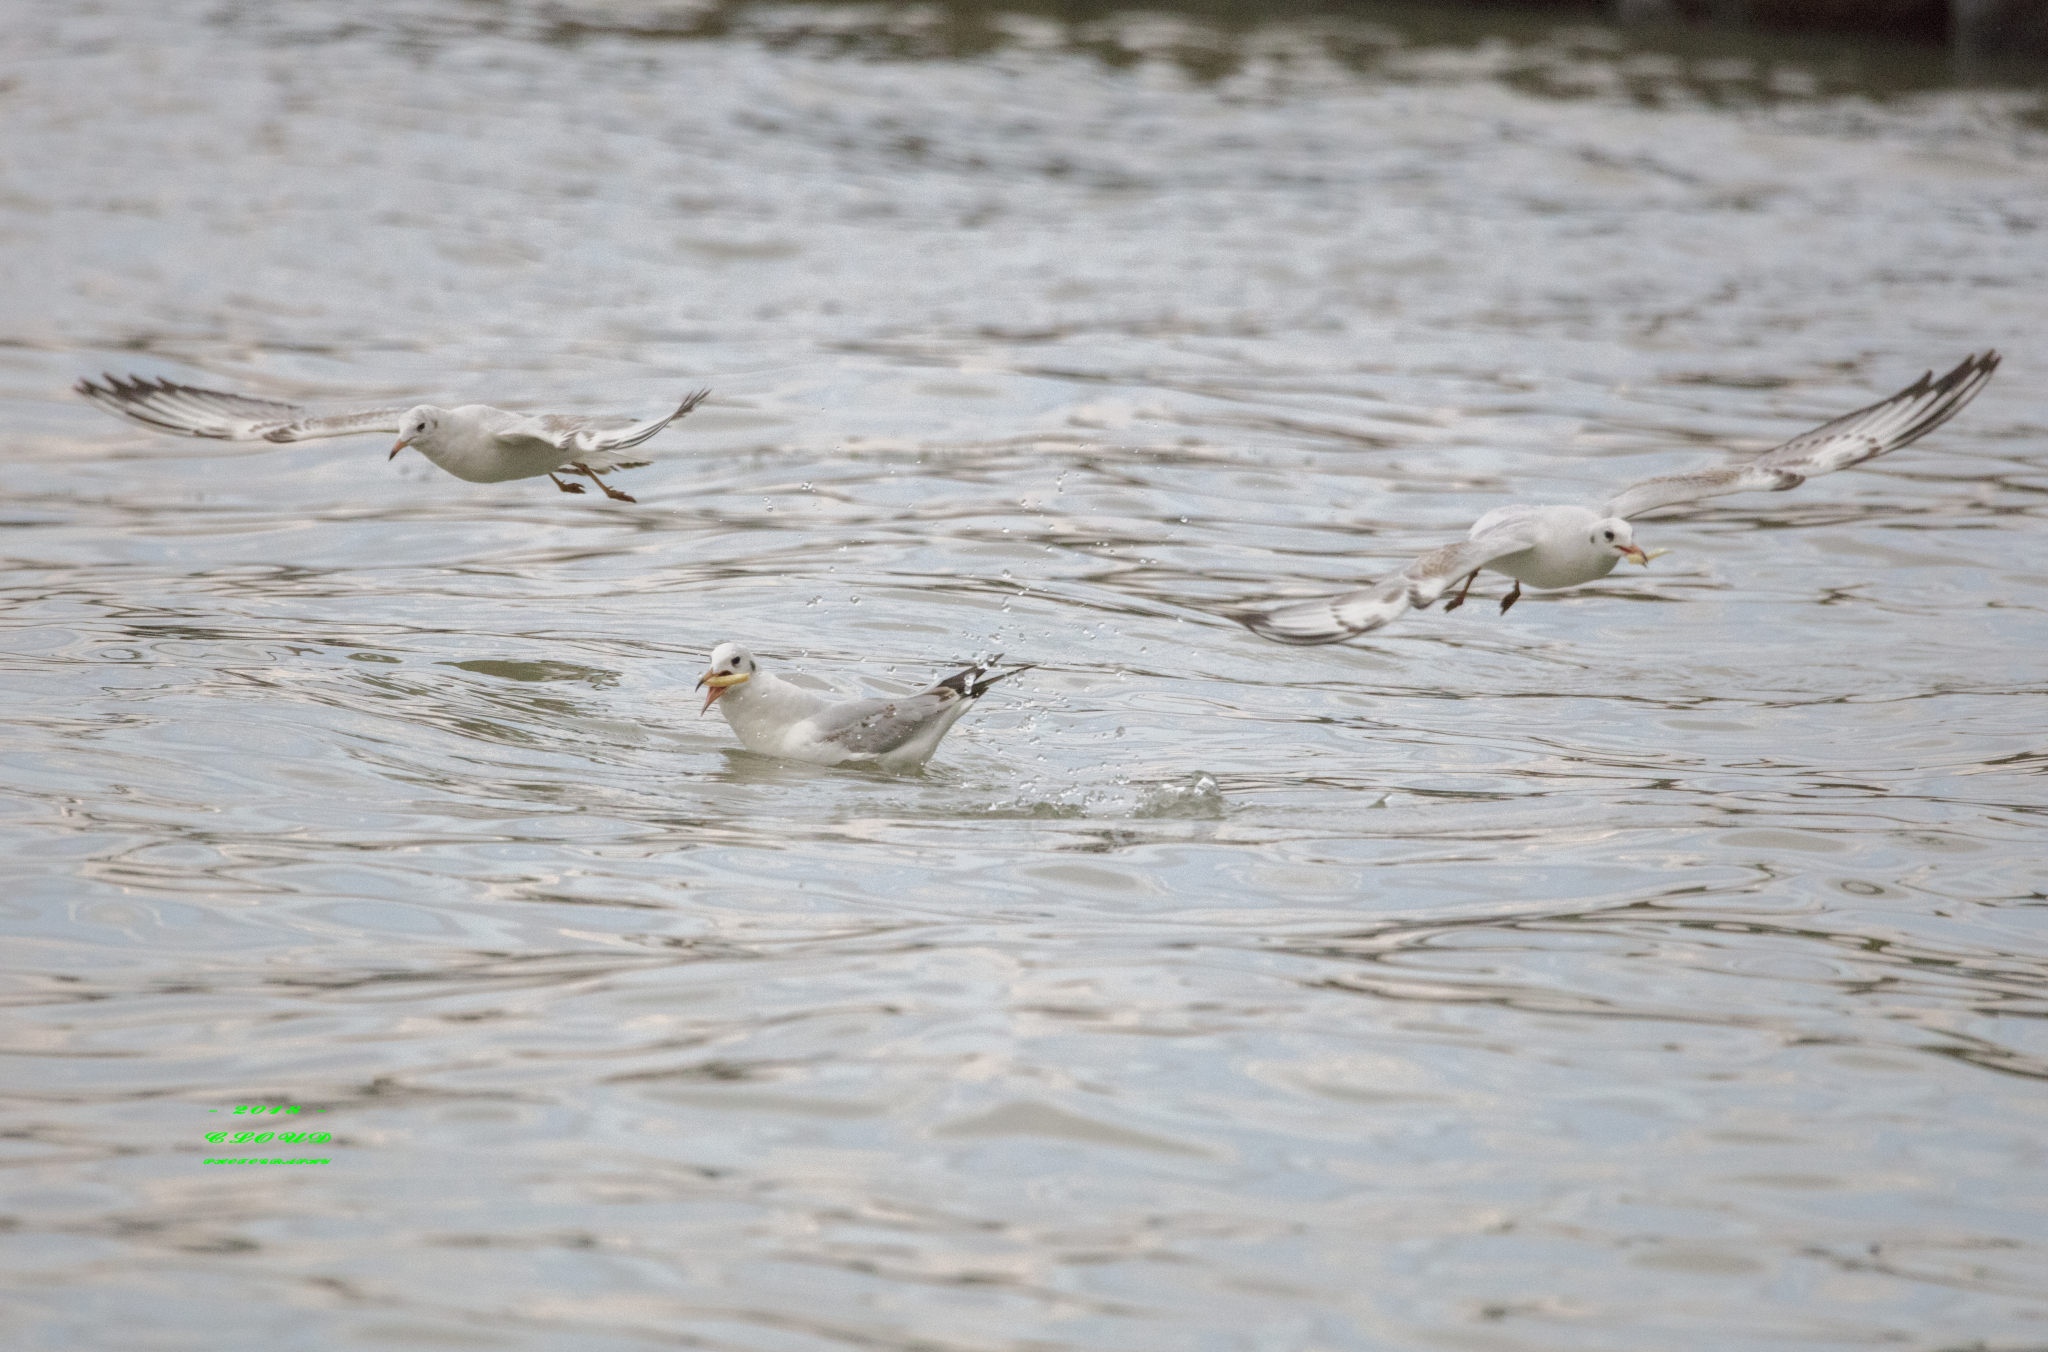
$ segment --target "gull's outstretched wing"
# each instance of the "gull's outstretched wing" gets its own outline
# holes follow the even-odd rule
[[[1627,519],[1655,508],[1743,491],[1791,489],[1814,476],[1846,468],[1910,444],[1946,422],[1979,392],[2000,363],[1999,353],[1991,351],[1969,357],[1937,380],[1930,371],[1912,385],[1883,400],[1805,432],[1744,466],[1651,478],[1625,487],[1605,504],[1603,514]]]
[[[991,674],[1001,654],[956,673],[917,694],[895,699],[864,699],[835,703],[811,718],[821,741],[837,745],[856,755],[883,755],[904,747],[936,730],[941,733],[964,709],[997,682],[1031,668],[1028,664]]]
[[[240,441],[266,440],[279,443],[371,432],[398,432],[405,409],[384,409],[311,417],[298,405],[143,378],[121,378],[106,374],[104,386],[88,379],[79,381],[74,390],[101,408],[155,429],[193,437]]]
[[[670,414],[638,422],[615,415],[540,415],[531,419],[532,433],[570,455],[574,461],[601,472],[651,463],[621,460],[619,453],[649,440],[672,422],[687,415],[712,392],[708,389],[692,392]]]
[[[1413,609],[1427,608],[1460,579],[1496,559],[1532,547],[1540,537],[1539,521],[1525,518],[1505,521],[1471,539],[1439,547],[1415,559],[1400,571],[1367,588],[1340,595],[1292,603],[1265,610],[1238,610],[1225,613],[1262,637],[1289,644],[1310,645],[1336,642],[1371,632]]]

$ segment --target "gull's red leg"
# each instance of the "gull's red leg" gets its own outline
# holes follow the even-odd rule
[[[1471,587],[1479,574],[1480,570],[1476,569],[1465,579],[1463,586],[1455,598],[1444,605],[1444,612],[1448,613],[1457,609],[1464,603]]]
[[[636,498],[612,487],[604,482],[596,473],[578,461],[567,467],[585,475],[598,484],[608,497],[614,500],[629,502],[637,502]]]

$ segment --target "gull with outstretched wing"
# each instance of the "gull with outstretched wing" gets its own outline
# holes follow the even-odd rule
[[[76,391],[99,407],[157,430],[198,438],[282,443],[374,432],[397,433],[390,459],[409,446],[455,477],[471,482],[490,483],[546,475],[565,493],[582,493],[583,486],[557,477],[557,470],[590,478],[612,499],[631,502],[636,499],[604,482],[599,474],[650,464],[624,455],[694,409],[711,391],[697,390],[666,415],[639,421],[618,415],[527,415],[485,405],[393,407],[314,416],[298,405],[139,377],[108,376],[103,384],[88,379],[77,382]]]
[[[1027,663],[996,673],[1000,655],[957,672],[921,692],[901,697],[833,701],[762,670],[753,655],[740,644],[728,642],[716,646],[698,688],[710,687],[700,714],[716,703],[748,751],[827,765],[853,765],[899,771],[923,766],[951,726],[996,682],[1031,668]]]
[[[1981,390],[2001,361],[1997,352],[1969,356],[1938,379],[1931,373],[1890,397],[1812,429],[1742,466],[1649,478],[1622,489],[1598,509],[1567,505],[1508,505],[1486,513],[1474,523],[1466,540],[1434,549],[1376,584],[1347,594],[1228,613],[1260,636],[1291,644],[1322,644],[1353,638],[1379,628],[1412,609],[1426,608],[1463,580],[1463,587],[1444,609],[1458,608],[1481,570],[1513,577],[1515,586],[1500,603],[1503,614],[1520,598],[1522,584],[1544,589],[1571,587],[1608,575],[1623,557],[1646,566],[1654,556],[1636,545],[1630,518],[1650,510],[1737,492],[1788,490],[1809,478],[1847,468],[1911,444],[1947,421]]]

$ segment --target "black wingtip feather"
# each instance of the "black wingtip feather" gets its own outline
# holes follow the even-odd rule
[[[675,411],[659,422],[653,424],[637,436],[630,439],[608,444],[604,449],[615,452],[642,444],[661,432],[678,419],[688,414],[712,392],[707,388],[692,393],[681,402]],[[613,468],[623,468],[628,467],[621,465]]]
[[[1914,423],[1902,432],[1892,443],[1892,450],[1908,445],[1942,425],[1980,392],[2003,359],[1995,349],[1987,349],[1984,353],[1967,355],[1956,367],[1937,379],[1929,371],[1912,387],[1894,400],[1931,394],[1938,396]]]
[[[74,387],[77,393],[107,410],[149,427],[178,434],[207,438],[222,438],[222,434],[197,430],[156,416],[141,401],[157,394],[175,394],[188,392],[204,395],[215,393],[181,385],[160,378],[154,381],[144,377],[131,376],[125,379],[103,370],[104,387],[82,378]]]
[[[949,689],[966,699],[977,699],[996,683],[1027,670],[1034,669],[1038,664],[1021,664],[1004,671],[988,675],[1001,660],[1003,654],[996,654],[988,660],[962,670],[936,683],[933,689]]]

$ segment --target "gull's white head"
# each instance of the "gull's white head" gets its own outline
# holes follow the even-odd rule
[[[401,451],[424,437],[428,437],[437,429],[444,410],[432,405],[421,405],[409,410],[402,419],[398,438],[387,459],[392,459]]]
[[[1610,552],[1647,567],[1651,557],[1634,543],[1631,523],[1618,517],[1611,517],[1595,522],[1591,529],[1590,542],[1595,550]]]
[[[757,664],[751,653],[738,643],[725,642],[716,646],[711,653],[709,668],[696,684],[698,688],[711,687],[699,714],[709,711],[712,704],[734,687],[748,681],[757,672]]]

